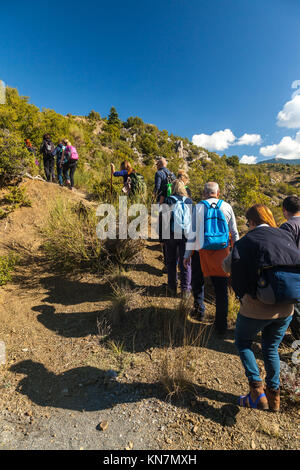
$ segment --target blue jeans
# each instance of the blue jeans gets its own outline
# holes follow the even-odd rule
[[[262,381],[254,354],[251,348],[253,341],[258,333],[262,331],[262,351],[266,373],[266,384],[268,388],[277,390],[280,385],[280,360],[278,352],[278,348],[291,321],[292,317],[280,318],[273,320],[262,320],[250,318],[238,314],[235,333],[235,344],[237,348],[249,382],[258,381]]]

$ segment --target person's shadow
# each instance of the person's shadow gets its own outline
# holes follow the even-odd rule
[[[9,371],[26,375],[18,384],[17,391],[26,396],[33,402],[42,407],[46,406],[70,410],[87,411],[98,411],[111,408],[117,404],[137,402],[144,399],[156,397],[162,400],[166,399],[166,394],[160,382],[148,383],[122,383],[117,381],[111,372],[89,366],[75,368],[58,375],[46,369],[43,364],[29,360],[25,360],[12,366]],[[224,426],[231,426],[235,424],[235,417],[239,410],[236,404],[238,398],[230,393],[217,391],[201,386],[193,385],[194,390],[200,401],[191,408],[191,397],[174,401],[174,405],[186,408]],[[204,398],[225,403],[220,409],[214,407],[205,401]]]

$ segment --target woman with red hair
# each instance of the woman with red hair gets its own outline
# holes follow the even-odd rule
[[[280,363],[278,348],[291,321],[293,312],[293,303],[265,303],[257,298],[258,292],[259,269],[281,266],[286,268],[300,266],[300,253],[291,235],[287,232],[278,229],[271,210],[264,205],[256,204],[247,211],[246,215],[249,232],[235,243],[232,252],[223,262],[224,269],[232,274],[232,286],[241,303],[240,311],[237,318],[235,334],[235,344],[237,348],[249,382],[250,392],[246,395],[240,397],[239,402],[241,406],[279,411],[280,405]],[[251,347],[256,336],[260,331],[263,358],[266,372],[266,390],[264,390],[263,384],[255,357]]]

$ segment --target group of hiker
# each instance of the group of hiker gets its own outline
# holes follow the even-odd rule
[[[248,232],[240,239],[233,207],[229,203],[220,199],[219,183],[207,181],[203,189],[203,199],[195,205],[189,186],[189,175],[182,169],[176,175],[167,168],[167,160],[161,156],[156,163],[153,198],[159,208],[159,238],[163,251],[164,270],[167,274],[167,296],[178,297],[178,277],[180,277],[181,298],[194,297],[194,308],[190,315],[191,319],[200,322],[205,319],[204,287],[206,278],[210,278],[215,294],[216,309],[214,327],[217,337],[225,339],[228,328],[228,294],[229,282],[240,303],[235,330],[235,343],[249,383],[249,393],[239,397],[239,404],[244,407],[280,411],[280,362],[278,348],[289,326],[294,339],[300,339],[300,197],[290,196],[283,201],[282,209],[286,222],[278,228],[270,208],[261,204],[254,204],[245,214]],[[57,177],[60,185],[66,184],[72,189],[74,185],[74,176],[78,159],[76,148],[67,140],[61,140],[55,147],[49,134],[45,134],[40,151],[43,155],[44,168],[47,181],[55,181],[54,166],[56,158]],[[119,171],[111,162],[111,177],[123,177],[123,194],[130,196],[138,194],[145,195],[147,189],[143,176],[136,172],[128,161],[123,161]],[[266,374],[265,389],[252,348],[257,333],[261,333],[262,351]]]
[[[78,152],[68,139],[61,139],[56,145],[52,142],[50,134],[46,133],[43,137],[43,141],[39,151],[43,157],[43,164],[45,175],[47,182],[58,182],[61,187],[65,185],[72,190],[74,186],[74,176],[78,161]],[[32,145],[29,139],[25,139],[25,145],[29,152],[33,153],[36,157],[36,150]],[[36,158],[36,165],[40,164]],[[56,176],[55,173],[55,166],[56,168]]]
[[[283,213],[287,221],[278,228],[270,209],[263,204],[255,204],[245,214],[249,231],[240,240],[234,211],[230,204],[220,199],[220,190],[217,182],[206,182],[203,191],[203,200],[197,204],[193,204],[191,192],[188,187],[189,179],[186,171],[180,170],[176,177],[167,167],[167,162],[164,157],[157,160],[154,187],[154,196],[160,208],[159,238],[162,244],[164,261],[168,279],[168,296],[177,297],[178,267],[180,272],[181,297],[185,298],[192,294],[194,298],[194,309],[190,317],[202,322],[205,314],[204,295],[204,279],[209,277],[215,290],[216,310],[214,329],[219,338],[225,338],[227,333],[228,299],[228,286],[230,277],[232,288],[240,301],[240,306],[235,329],[235,343],[249,383],[249,393],[239,397],[239,404],[244,407],[274,410],[280,410],[280,362],[278,348],[289,326],[294,339],[300,339],[300,197],[288,196],[283,202]],[[262,351],[266,373],[265,387],[251,346],[258,333],[261,333]],[[112,164],[112,175],[124,177],[124,184],[134,171],[125,161],[120,171],[116,172]]]

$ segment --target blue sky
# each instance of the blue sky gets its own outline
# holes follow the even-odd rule
[[[111,106],[115,106],[121,118],[136,116],[176,135],[187,137],[220,153],[254,156],[260,160],[279,156],[300,158],[300,94],[292,99],[292,84],[300,78],[300,1],[295,0],[128,0],[75,2],[67,0],[45,2],[29,0],[15,2],[1,4],[0,57],[0,79],[10,86],[18,88],[21,95],[30,96],[30,101],[40,107],[52,108],[63,114],[87,115],[92,108],[106,117]]]

